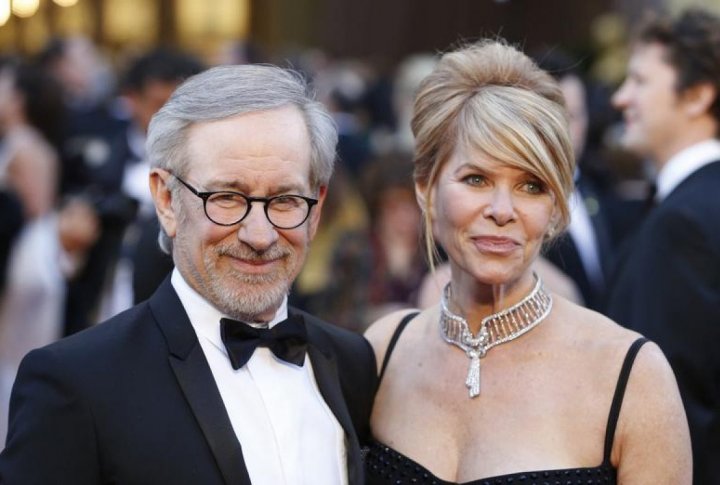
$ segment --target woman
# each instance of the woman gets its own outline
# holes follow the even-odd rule
[[[417,195],[427,226],[427,248],[439,243],[448,255],[452,275],[441,304],[421,312],[396,312],[376,322],[366,333],[375,350],[381,379],[371,420],[374,439],[365,461],[369,484],[402,483],[622,483],[685,484],[691,482],[690,445],[686,420],[674,377],[659,348],[600,315],[547,292],[531,268],[543,245],[567,226],[574,165],[562,98],[556,83],[520,52],[502,42],[486,41],[446,54],[418,90],[412,126],[416,138],[415,177]]]
[[[80,261],[84,252],[96,236],[97,224],[94,214],[87,204],[78,200],[67,203],[61,210],[56,210],[59,160],[51,142],[61,128],[62,101],[60,90],[45,73],[35,66],[22,63],[8,63],[0,68],[0,134],[3,138],[0,153],[0,189],[16,193],[24,213],[24,225],[10,247],[5,285],[0,296],[0,447],[5,441],[9,395],[20,360],[29,350],[48,344],[61,336],[65,293],[65,277]]]

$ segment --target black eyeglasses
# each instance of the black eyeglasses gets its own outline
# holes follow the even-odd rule
[[[275,227],[279,229],[293,229],[303,224],[307,219],[313,206],[317,204],[319,200],[298,195],[282,195],[271,197],[250,197],[238,192],[226,191],[200,192],[176,175],[171,174],[195,195],[203,200],[204,212],[208,219],[215,224],[223,226],[231,226],[239,223],[247,217],[251,210],[253,202],[262,202],[267,220]]]

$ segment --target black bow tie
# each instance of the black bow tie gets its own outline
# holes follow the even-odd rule
[[[256,328],[242,322],[224,318],[221,319],[221,336],[228,353],[233,369],[237,370],[247,363],[258,346],[267,346],[275,356],[287,362],[299,366],[303,366],[307,345],[307,335],[303,316],[295,315],[275,325],[271,328]]]

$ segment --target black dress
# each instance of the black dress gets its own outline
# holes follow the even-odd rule
[[[619,375],[607,423],[603,459],[602,463],[595,467],[522,472],[464,482],[460,485],[581,485],[616,484],[616,470],[610,462],[610,458],[616,426],[628,378],[635,358],[640,348],[648,340],[640,337],[629,348]],[[393,449],[377,441],[372,441],[365,453],[366,485],[395,485],[414,484],[459,485],[438,478],[421,465]],[[414,313],[407,316],[400,322],[389,344],[380,374],[382,378],[390,356],[401,333],[409,321],[418,314]]]

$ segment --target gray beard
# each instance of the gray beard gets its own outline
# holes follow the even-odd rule
[[[225,285],[223,278],[213,277],[203,279],[195,268],[190,268],[195,280],[201,285],[202,293],[218,310],[232,318],[248,322],[256,321],[258,315],[276,311],[288,293],[301,264],[304,259],[303,255],[294,255],[291,251],[274,244],[261,254],[247,247],[233,245],[215,247],[213,253],[204,255],[203,262],[208,275],[219,275],[217,267],[218,257],[229,256],[251,260],[270,260],[279,259],[292,265],[281,267],[276,273],[260,275],[237,272],[226,273],[227,277],[232,277],[235,281],[242,284],[238,287]]]
[[[247,322],[253,322],[257,320],[257,316],[280,307],[283,300],[290,290],[290,283],[275,278],[253,275],[238,275],[237,279],[242,280],[246,287],[241,290],[234,290],[222,285],[219,279],[211,279],[210,290],[211,301],[223,313],[235,319]]]

